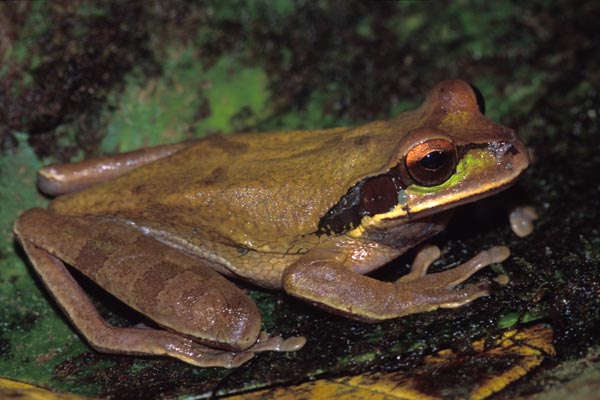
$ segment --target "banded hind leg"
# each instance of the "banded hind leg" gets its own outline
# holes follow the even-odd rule
[[[261,327],[260,315],[255,305],[241,290],[211,269],[199,259],[183,253],[144,235],[128,226],[104,220],[61,216],[43,209],[32,209],[23,214],[16,222],[14,230],[40,278],[74,325],[91,346],[102,352],[153,355],[167,355],[198,366],[235,367],[251,358],[256,351],[293,351],[302,347],[305,338],[270,338],[260,331]],[[83,290],[66,268],[65,263],[80,271],[117,298],[166,329],[119,328],[108,325],[101,317]]]

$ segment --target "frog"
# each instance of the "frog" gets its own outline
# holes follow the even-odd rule
[[[38,188],[54,198],[46,208],[32,208],[19,215],[13,229],[36,274],[76,329],[95,350],[108,353],[171,357],[199,367],[237,368],[261,351],[296,352],[306,344],[305,336],[270,336],[262,330],[261,315],[255,303],[234,282],[239,280],[270,290],[277,290],[338,315],[371,323],[439,309],[460,307],[491,293],[489,282],[461,284],[487,265],[503,262],[511,254],[506,246],[493,246],[460,265],[430,274],[428,268],[440,255],[439,247],[425,246],[416,255],[408,273],[389,283],[367,275],[445,229],[455,208],[499,192],[512,185],[529,165],[528,152],[514,131],[485,117],[482,94],[468,82],[455,78],[434,85],[420,106],[388,120],[379,120],[354,127],[217,135],[66,164],[51,164],[38,170]],[[150,321],[145,326],[117,327],[108,324],[100,315],[72,271],[77,271]]]

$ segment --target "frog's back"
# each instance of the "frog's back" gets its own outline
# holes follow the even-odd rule
[[[142,167],[116,179],[55,200],[51,207],[65,214],[114,216],[135,222],[140,225],[168,231],[187,240],[193,240],[192,236],[198,236],[200,240],[210,239],[237,246],[276,252],[296,252],[294,241],[302,241],[302,237],[316,232],[319,220],[346,192],[354,184],[365,177],[364,171],[369,170],[376,174],[385,169],[392,155],[398,135],[387,122],[376,122],[359,128],[339,128],[322,131],[275,132],[260,134],[241,134],[228,137],[216,136],[199,141],[172,155]],[[389,143],[382,147],[381,140]],[[390,131],[389,135],[381,135],[385,131]],[[390,149],[388,154],[381,148]]]
[[[320,219],[360,180],[385,172],[398,163],[403,155],[398,154],[401,142],[407,132],[420,127],[438,127],[452,136],[456,143],[487,140],[486,131],[498,135],[498,127],[477,111],[473,93],[465,82],[450,81],[437,85],[421,108],[401,114],[393,120],[373,122],[356,128],[338,128],[326,130],[281,132],[209,137],[169,156],[108,182],[55,200],[52,207],[64,214],[113,216],[134,222],[140,226],[164,231],[189,242],[200,243],[208,241],[221,243],[239,248],[287,254],[301,252],[315,240]]]

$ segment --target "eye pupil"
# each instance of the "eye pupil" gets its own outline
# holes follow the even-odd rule
[[[419,160],[419,165],[425,169],[434,171],[437,170],[447,163],[449,156],[447,152],[439,151],[433,151],[429,153]]]

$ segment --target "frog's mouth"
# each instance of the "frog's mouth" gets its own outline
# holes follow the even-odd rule
[[[320,220],[319,229],[321,233],[345,233],[354,237],[359,237],[366,231],[377,231],[421,219],[467,203],[473,202],[501,191],[512,185],[528,165],[528,156],[525,146],[517,138],[513,141],[494,142],[481,146],[474,146],[464,150],[453,174],[443,183],[433,186],[421,186],[413,184],[404,187],[400,181],[386,173],[360,182],[349,190],[347,194]],[[375,189],[379,190],[377,198],[380,202],[366,212],[359,205],[365,194]]]

